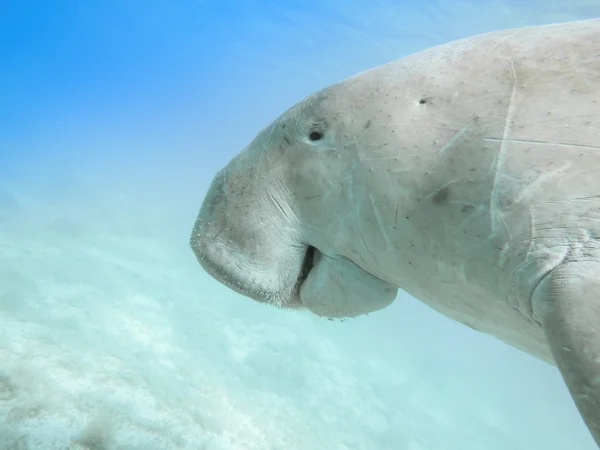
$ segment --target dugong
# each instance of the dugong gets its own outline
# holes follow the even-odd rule
[[[217,173],[202,204],[189,242],[201,266],[213,277],[244,296],[284,308],[305,309],[323,317],[351,317],[383,309],[394,301],[399,288],[443,314],[557,366],[588,428],[600,447],[600,19],[492,32],[444,44],[361,73],[310,95],[261,131],[248,146]]]

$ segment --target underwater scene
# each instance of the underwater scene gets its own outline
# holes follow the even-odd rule
[[[596,221],[600,192],[595,190],[600,147],[600,0],[5,0],[0,3],[0,450],[595,450],[600,434],[600,308],[595,307]]]

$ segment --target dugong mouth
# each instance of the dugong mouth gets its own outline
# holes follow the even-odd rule
[[[318,259],[321,253],[314,247],[309,245],[306,250],[299,275],[294,287],[293,294],[299,297],[301,288],[304,282],[307,278],[315,263]]]
[[[303,248],[297,248],[296,256],[288,261],[289,266],[284,271],[288,277],[276,270],[266,272],[249,261],[247,256],[215,239],[192,239],[192,248],[199,263],[209,275],[233,291],[257,301],[285,309],[308,310],[321,317],[353,317],[375,311],[388,306],[394,299],[397,293],[397,288],[365,271],[348,259],[338,256],[327,256],[313,246],[307,245]]]
[[[219,241],[200,239],[191,241],[191,246],[198,262],[209,275],[227,287],[238,293],[261,303],[267,303],[279,307],[297,309],[302,307],[300,291],[303,285],[321,254],[315,247],[307,245],[302,258],[302,251],[299,255],[303,261],[297,263],[296,267],[300,266],[297,278],[285,286],[267,282],[266,274],[252,267],[251,261],[246,264],[240,254],[225,246],[220,245]]]

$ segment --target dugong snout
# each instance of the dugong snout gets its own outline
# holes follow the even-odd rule
[[[219,220],[219,210],[227,210],[227,198],[224,192],[224,176],[222,171],[215,176],[198,214],[190,239],[190,246],[199,263],[208,274],[235,290],[240,290],[236,286],[236,278],[228,273],[223,262],[227,260],[227,251],[228,247],[225,232],[228,224],[222,222],[226,216],[221,215]]]
[[[236,158],[214,177],[198,214],[190,239],[190,245],[199,263],[208,274],[228,287],[243,295],[258,301],[293,307],[299,303],[297,285],[306,261],[307,247],[298,241],[297,233],[271,208],[263,185],[265,177],[251,177],[245,169],[242,173],[239,168],[247,168]]]
[[[372,275],[341,255],[323,253],[317,248],[302,240],[302,220],[293,223],[285,212],[286,195],[269,177],[268,173],[256,172],[256,167],[244,163],[245,155],[235,159],[214,178],[201,207],[190,238],[190,245],[199,263],[208,274],[232,290],[257,301],[291,309],[307,308],[316,315],[330,317],[351,317],[382,309],[393,301],[397,293],[397,288]]]

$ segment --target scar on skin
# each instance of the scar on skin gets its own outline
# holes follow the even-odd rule
[[[518,88],[519,80],[514,67],[514,62],[510,61],[510,67],[512,72],[513,80],[512,90],[506,114],[502,139],[500,139],[500,148],[490,168],[494,172],[493,176],[492,187],[490,193],[489,205],[490,219],[492,227],[492,235],[496,235],[498,224],[498,218],[506,226],[503,218],[498,215],[499,209],[497,205],[498,199],[497,188],[502,167],[504,166],[504,160],[508,151],[507,143],[511,140],[509,136],[512,132],[512,127],[514,123],[516,96],[518,96]]]
[[[586,145],[571,143],[558,142],[546,141],[524,140],[515,139],[493,138],[485,138],[484,141],[495,142],[502,142],[519,144],[542,145],[550,145],[560,147],[571,147],[576,148],[587,149],[600,150],[600,146],[590,145]]]
[[[470,129],[467,125],[460,130],[456,132],[454,136],[439,150],[439,153],[443,154],[445,152],[449,149],[456,147],[459,142],[462,142],[462,138],[465,133]]]

